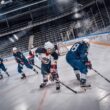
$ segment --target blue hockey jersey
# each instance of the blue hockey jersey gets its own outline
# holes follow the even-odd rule
[[[89,44],[82,41],[83,42],[78,42],[74,44],[68,53],[69,57],[72,58],[70,57],[77,59],[81,59],[79,60],[86,62],[84,61],[88,61],[87,54],[88,56],[88,52]]]
[[[0,58],[0,64],[3,64],[3,60],[4,59]]]
[[[22,53],[18,51],[18,52],[13,54],[13,56],[14,56],[17,63],[26,62],[28,62],[26,58]]]

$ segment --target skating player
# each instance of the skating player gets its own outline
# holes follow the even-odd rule
[[[43,78],[43,83],[41,83],[40,88],[42,88],[46,86],[49,78],[47,77],[50,76],[50,78],[53,82],[55,79],[56,83],[56,90],[59,90],[60,88],[59,77],[57,69],[57,63],[58,57],[58,53],[56,53],[56,51],[54,47],[54,44],[50,42],[46,42],[44,45],[44,48],[39,48],[41,47],[37,48],[37,50],[35,52],[38,57],[41,61],[41,71]]]
[[[68,52],[66,56],[66,59],[67,61],[73,68],[77,78],[78,81],[79,79],[81,87],[91,86],[88,84],[86,84],[88,68],[91,69],[92,67],[91,63],[88,59],[88,50],[90,46],[90,41],[89,39],[85,39],[83,40],[78,42],[74,44],[70,50]]]
[[[0,79],[3,79],[3,75],[1,74],[1,70],[5,72],[5,74],[9,77],[10,76],[9,73],[8,73],[6,68],[4,64],[3,65],[3,60],[4,59],[0,58]]]
[[[14,56],[16,61],[18,64],[18,72],[22,75],[21,79],[27,78],[26,77],[26,76],[24,72],[22,71],[23,69],[23,65],[24,65],[28,68],[33,70],[36,74],[38,74],[37,70],[31,65],[23,54],[23,53],[19,51],[15,46],[12,51],[13,51],[13,56]]]
[[[35,65],[34,60],[34,56],[35,58],[34,51],[33,53],[30,49],[28,56],[28,60],[31,65]]]

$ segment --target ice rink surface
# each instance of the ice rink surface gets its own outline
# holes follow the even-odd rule
[[[40,70],[37,71],[39,71],[39,75],[37,75],[30,70],[25,68],[24,71],[28,77],[27,78],[26,80],[21,80],[20,77],[17,72],[17,64],[15,63],[7,63],[6,66],[11,76],[10,78],[7,78],[4,73],[4,80],[0,80],[0,110],[110,110],[110,83],[107,82],[93,71],[91,70],[89,71],[88,76],[88,82],[93,86],[85,92],[77,94],[72,93],[72,92],[63,86],[61,86],[61,90],[60,91],[56,91],[54,83],[49,83],[47,87],[43,89],[39,89],[39,86],[42,81]],[[110,79],[110,47],[108,46],[104,46],[93,44],[92,43],[90,49],[89,53],[89,57],[93,64],[93,68],[97,70],[103,75]],[[65,59],[65,56],[60,56],[59,60],[58,61],[58,71],[60,76],[60,80],[69,86],[73,89],[78,89],[80,83],[76,80],[73,69],[68,65]],[[37,65],[39,66],[40,64],[37,60]]]

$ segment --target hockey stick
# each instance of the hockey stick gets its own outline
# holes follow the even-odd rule
[[[79,93],[75,90],[74,90],[68,86],[64,84],[64,83],[59,80],[56,79],[56,81],[57,81],[68,89],[75,93],[75,94]]]
[[[106,81],[110,83],[110,80],[105,77],[96,70],[92,68],[93,71],[106,80]]]
[[[57,81],[64,86],[71,91],[76,94],[79,93],[75,90],[74,90],[59,80],[55,79]],[[35,66],[39,69],[41,70],[41,68],[39,66],[35,65],[33,66]],[[46,70],[45,73],[47,73]]]

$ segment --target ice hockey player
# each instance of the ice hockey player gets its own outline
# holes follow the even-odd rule
[[[6,68],[4,64],[3,65],[3,60],[4,59],[0,58],[0,70],[4,71],[8,77],[10,76],[9,73],[8,73]],[[0,79],[3,79],[3,76],[0,71]]]
[[[44,45],[44,47],[41,47],[37,48],[36,52],[35,50],[36,56],[38,56],[38,57],[41,61],[41,71],[43,78],[43,83],[41,83],[40,88],[42,88],[46,86],[49,78],[47,77],[50,76],[50,80],[52,81],[56,81],[56,90],[59,90],[60,88],[59,77],[57,69],[57,65],[58,55],[55,50],[54,45],[54,44],[50,42],[46,42]]]
[[[23,54],[23,53],[19,51],[15,46],[12,51],[13,51],[13,56],[14,56],[16,61],[18,64],[18,72],[22,75],[21,79],[25,79],[26,77],[25,73],[21,70],[23,70],[23,65],[24,65],[28,68],[33,70],[36,74],[38,74],[37,70],[31,65],[30,64],[26,58]]]
[[[56,44],[54,44],[54,48],[56,53],[59,55],[61,54],[59,54],[58,45]]]
[[[34,51],[33,53],[30,49],[28,56],[28,60],[31,65],[35,65],[34,60],[34,56],[35,58]]]
[[[90,40],[88,39],[83,39],[82,41],[76,42],[68,52],[66,56],[66,59],[67,61],[73,68],[77,78],[78,81],[79,79],[81,87],[83,87],[90,86],[90,85],[86,83],[87,77],[88,68],[90,69],[92,68],[92,64],[91,63],[88,59],[88,50],[90,46]]]

